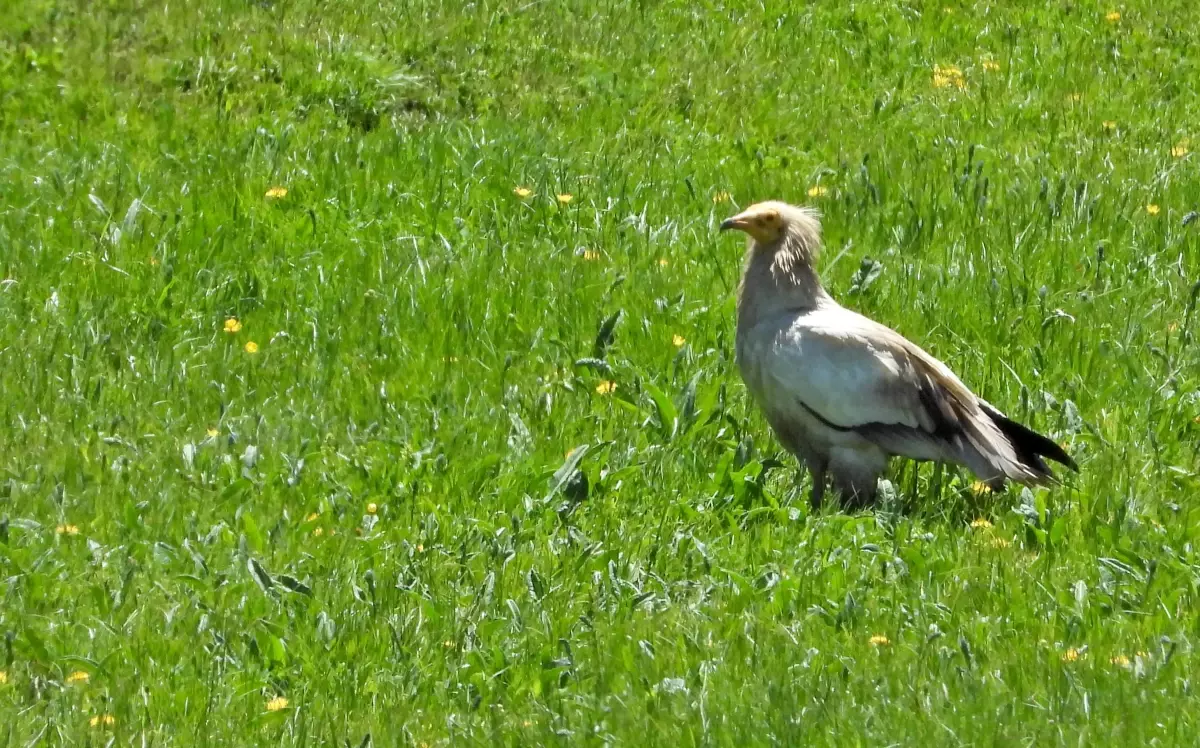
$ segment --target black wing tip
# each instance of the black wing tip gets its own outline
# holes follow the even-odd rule
[[[1078,465],[1062,446],[1045,436],[1001,414],[993,409],[988,408],[984,410],[996,424],[1013,445],[1022,461],[1053,480],[1054,475],[1040,457],[1045,457],[1063,465],[1074,472],[1079,473]]]

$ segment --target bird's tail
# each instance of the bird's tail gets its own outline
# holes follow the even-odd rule
[[[1062,447],[1052,440],[1009,418],[993,408],[985,406],[982,410],[1009,443],[1020,466],[1030,473],[1034,482],[1038,483],[1054,481],[1054,473],[1042,458],[1044,457],[1064,465],[1073,471],[1078,471],[1078,466]],[[1010,478],[1017,479],[1017,476],[1009,475]]]

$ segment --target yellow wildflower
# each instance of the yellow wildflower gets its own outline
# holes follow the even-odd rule
[[[1000,65],[993,60],[987,59],[982,62],[982,66],[985,71],[995,72],[1000,70]]]
[[[1105,15],[1105,20],[1111,24],[1115,24],[1121,20],[1121,13],[1117,11],[1113,10]]]
[[[669,265],[669,261],[665,258],[660,258],[658,261],[659,266],[662,267],[666,267]]]
[[[1082,94],[1077,92],[1072,93],[1068,94],[1067,99],[1068,103],[1079,103],[1082,99]]]
[[[79,532],[79,526],[72,524],[61,524],[56,526],[56,534],[77,535]]]
[[[513,191],[516,196],[522,199],[529,198],[532,194],[532,190],[526,187],[522,186],[516,186]]]
[[[988,520],[984,518],[978,518],[971,522],[970,525],[972,528],[979,529],[989,529],[993,527],[993,523]]]
[[[8,684],[8,675],[6,671],[0,671],[0,685]]]
[[[675,347],[682,347],[686,343],[686,339],[682,336],[675,333],[672,337],[672,342]]]
[[[814,185],[808,189],[807,193],[809,197],[815,198],[825,196],[828,192],[828,188],[822,185]]]
[[[1117,122],[1110,120],[1104,120],[1102,124],[1103,129],[1109,131],[1114,131],[1117,127]]]
[[[153,256],[152,255],[149,259],[149,264],[152,266],[157,266],[160,264],[158,258]]]
[[[67,676],[66,681],[68,684],[81,683],[87,683],[90,679],[90,674],[85,671],[75,671]]]
[[[1009,548],[1011,546],[1011,542],[1009,540],[1002,538],[993,538],[990,542],[991,547],[998,550],[1003,549]]]
[[[418,543],[420,544],[417,544],[416,549],[418,553],[423,553],[425,549],[423,545],[423,544]]]
[[[305,523],[310,523],[316,521],[321,515],[317,512],[311,512],[305,519]]]
[[[715,193],[712,197],[712,202],[715,204],[719,204],[727,202],[730,200],[730,194],[726,191],[720,191]]]
[[[569,193],[556,194],[556,198],[559,203],[564,205],[570,203],[573,199],[573,195]]]
[[[237,318],[232,317],[225,319],[224,326],[224,331],[231,334],[239,332],[242,328],[242,323]]]
[[[324,534],[324,530],[320,527],[313,528],[312,535],[315,537],[319,537]]]
[[[367,504],[366,509],[367,514],[374,515],[377,513],[377,504],[373,502]]]
[[[1158,215],[1160,212],[1160,206],[1156,204],[1150,203],[1145,206],[1145,209],[1148,214],[1154,216]]]
[[[887,636],[878,634],[870,637],[869,642],[870,646],[889,646],[891,642]]]
[[[1131,660],[1126,655],[1117,655],[1110,658],[1110,663],[1119,667],[1127,669],[1131,667]]]
[[[111,726],[115,724],[115,718],[109,714],[93,716],[89,721],[89,725],[94,728],[102,726]]]
[[[948,66],[943,66],[934,64],[932,82],[936,88],[955,87],[961,90],[966,88],[965,77],[960,68],[952,65]]]
[[[608,395],[614,392],[617,388],[617,384],[611,380],[605,380],[596,385],[596,393],[603,395]]]
[[[271,712],[283,710],[289,705],[289,700],[285,697],[281,696],[277,696],[267,701],[265,706],[266,710]]]
[[[210,438],[216,438],[219,434],[219,430],[215,427],[209,427],[206,431],[206,435]]]
[[[1061,658],[1063,662],[1074,662],[1086,657],[1086,652],[1082,652],[1075,648],[1069,648],[1063,653]]]
[[[245,352],[249,354],[257,354],[259,350],[259,347],[257,343],[253,341],[248,341],[244,347]]]
[[[267,190],[264,196],[269,199],[277,199],[285,197],[288,193],[288,189],[286,187],[278,186],[274,186]]]
[[[1184,138],[1171,148],[1171,155],[1176,158],[1181,158],[1187,155],[1190,151],[1190,139]]]
[[[455,644],[452,640],[445,640],[443,643],[443,648],[450,649],[454,648]]]
[[[581,256],[586,261],[595,261],[600,259],[600,254],[598,251],[589,249],[584,251]]]
[[[989,494],[991,491],[987,484],[981,481],[973,481],[969,489],[974,496],[983,496]]]

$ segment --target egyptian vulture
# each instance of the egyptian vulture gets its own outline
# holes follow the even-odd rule
[[[1007,479],[1030,486],[1055,481],[1043,456],[1076,470],[1075,462],[1057,443],[1010,419],[968,389],[947,366],[898,333],[838,304],[824,289],[813,266],[821,243],[818,212],[778,202],[763,202],[721,223],[720,230],[737,229],[749,235],[737,302],[736,359],[745,384],[782,444],[808,466],[813,479],[812,507],[821,505],[828,476],[849,508],[873,503],[879,479],[892,455],[965,465],[993,490],[1002,490]]]

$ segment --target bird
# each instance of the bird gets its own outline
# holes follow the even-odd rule
[[[743,271],[737,290],[735,356],[741,378],[781,444],[809,469],[813,483],[810,503],[814,511],[820,508],[830,478],[846,509],[861,509],[875,504],[879,480],[893,457],[958,464],[971,470],[991,491],[1002,491],[1009,480],[1028,486],[1058,483],[1044,457],[1078,471],[1078,466],[1059,444],[1009,417],[973,392],[945,364],[897,332],[839,304],[825,289],[814,266],[822,244],[819,211],[776,201],[757,203],[720,223],[720,231],[737,230],[748,235]]]

